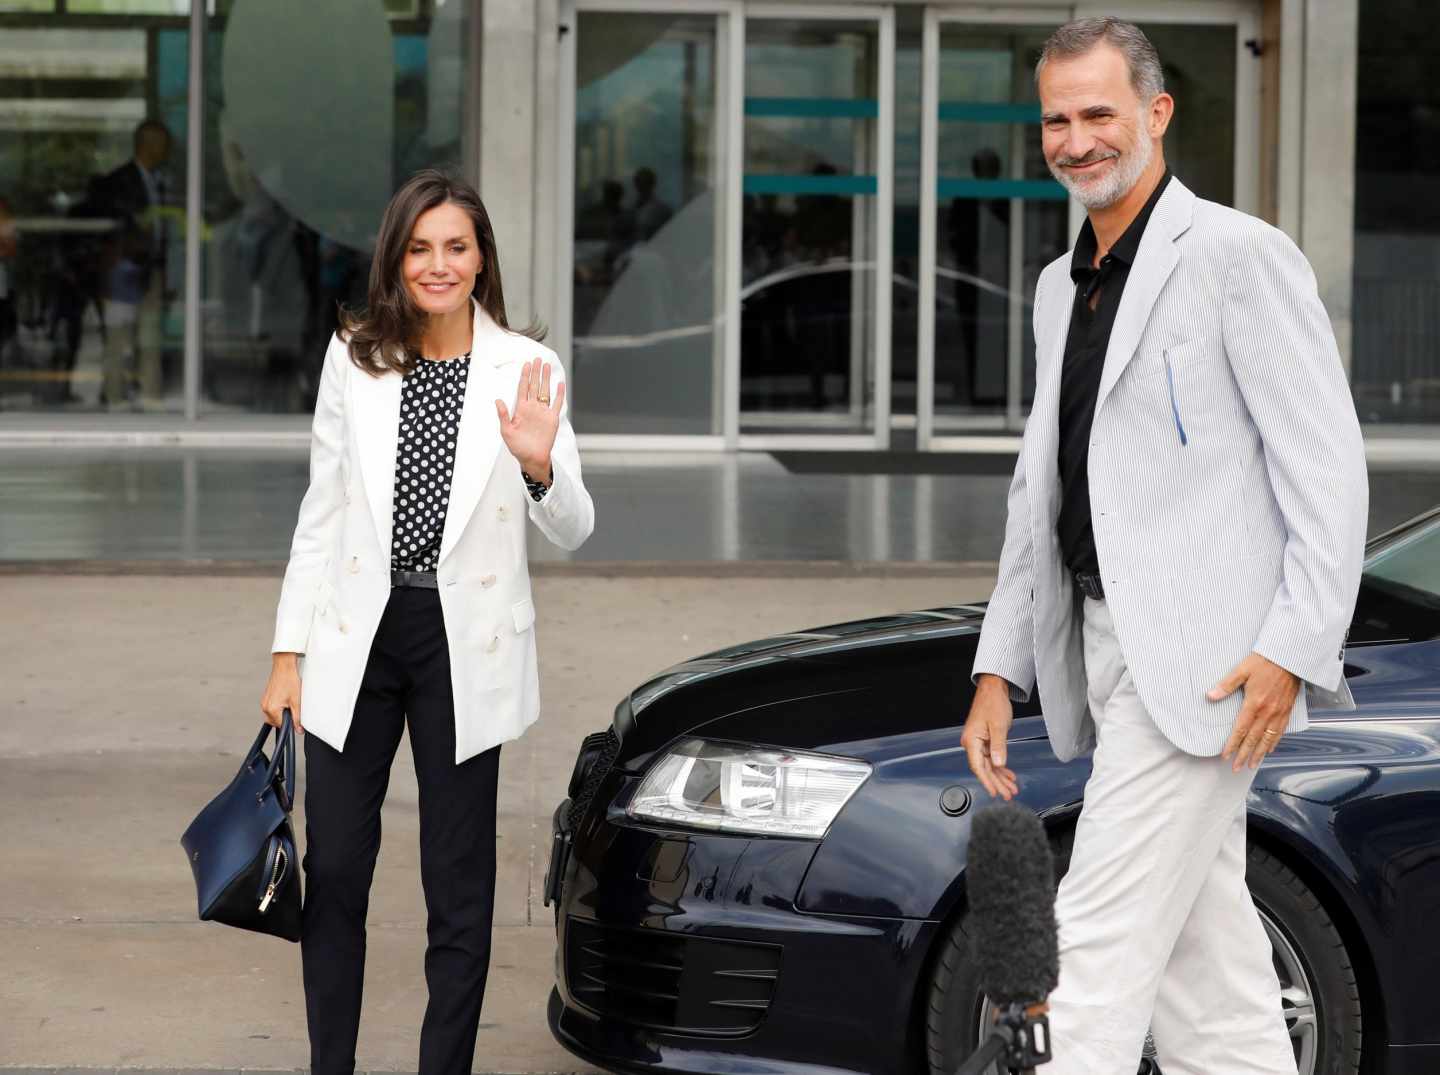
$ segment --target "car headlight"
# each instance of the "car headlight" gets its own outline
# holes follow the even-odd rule
[[[736,745],[691,738],[677,743],[649,770],[626,811],[633,818],[730,832],[819,838],[824,836],[835,817],[872,771],[864,761],[810,753]]]

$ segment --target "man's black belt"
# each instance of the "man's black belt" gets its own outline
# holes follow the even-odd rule
[[[1079,572],[1075,572],[1073,576],[1077,586],[1084,595],[1095,600],[1103,601],[1105,597],[1102,579],[1099,574],[1091,574]]]
[[[391,575],[392,587],[403,587],[429,589],[438,589],[437,577],[435,572],[392,570]]]

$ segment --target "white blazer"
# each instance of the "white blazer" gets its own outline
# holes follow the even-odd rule
[[[1366,528],[1368,489],[1362,437],[1349,386],[1309,263],[1288,236],[1254,217],[1202,200],[1173,178],[1154,209],[1125,287],[1105,358],[1087,455],[1092,522],[1107,600],[1129,671],[1155,724],[1177,747],[1196,755],[1218,755],[1233,727],[1244,692],[1212,704],[1205,693],[1253,650],[1291,671],[1307,685],[1292,710],[1289,731],[1306,727],[1308,705],[1354,706],[1342,675],[1344,643],[1358,592]],[[1059,547],[1058,409],[1062,362],[1074,293],[1068,253],[1041,272],[1034,303],[1037,387],[1008,501],[1008,517],[997,586],[987,612],[972,674],[995,673],[1010,681],[1023,700],[1037,683],[1053,750],[1064,761],[1093,746],[1076,592]]]
[[[494,401],[500,398],[513,413],[523,363],[538,356],[552,365],[552,394],[565,379],[553,350],[500,327],[475,304],[472,352],[458,436],[451,490],[437,567],[439,593],[448,640],[455,713],[457,763],[520,735],[538,716],[540,703],[525,525],[527,515],[550,540],[567,550],[579,547],[593,530],[593,504],[582,482],[580,459],[565,405],[552,453],[553,485],[539,504],[529,497],[517,461],[504,446]],[[371,646],[389,595],[394,488],[402,380],[395,372],[374,378],[355,366],[338,334],[328,346],[313,421],[309,486],[302,501],[279,602],[272,651],[302,653],[302,720],[308,733],[343,751]]]

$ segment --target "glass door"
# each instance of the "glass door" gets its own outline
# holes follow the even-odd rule
[[[1150,39],[1161,56],[1167,90],[1178,104],[1165,140],[1166,159],[1175,175],[1199,196],[1254,214],[1259,212],[1259,128],[1262,111],[1260,50],[1261,16],[1259,0],[1152,0],[1145,4],[1122,2],[1111,5],[1077,4],[1076,17],[1109,14],[1133,21]]]
[[[745,8],[741,151],[734,163],[741,195],[738,236],[738,442],[741,447],[887,447],[889,433],[894,11],[877,7],[751,4]]]
[[[932,8],[926,14],[922,61],[922,137],[917,437],[921,450],[974,449],[976,434],[1020,432],[1034,391],[1033,293],[1041,269],[1071,246],[1085,213],[1050,175],[1040,148],[1034,66],[1048,33],[1072,17],[1107,13],[1136,21],[1160,50],[1168,89],[1177,99],[1176,115],[1164,142],[1167,160],[1175,174],[1200,196],[1254,212],[1258,206],[1259,61],[1245,43],[1258,37],[1259,10],[1249,3],[1155,0],[1142,6],[988,9]]]
[[[555,337],[570,370],[573,425],[588,443],[622,447],[626,439],[645,445],[721,447],[726,421],[727,353],[725,274],[728,200],[725,195],[731,3],[617,3],[610,0],[580,0],[562,7],[562,25],[574,28],[563,41],[561,103],[574,111],[561,117],[561,163],[571,171],[562,184],[559,263],[569,279],[570,302],[557,311]]]
[[[922,48],[922,132],[917,437],[921,449],[942,447],[946,436],[1021,429],[1034,388],[1032,297],[1039,272],[1070,245],[1068,195],[1047,171],[1038,136],[1040,107],[1033,80],[1034,63],[1047,36],[1072,16],[1069,8],[927,13]]]

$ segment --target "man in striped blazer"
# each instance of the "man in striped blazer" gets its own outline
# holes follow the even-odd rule
[[[1012,704],[1038,686],[1052,748],[1062,761],[1095,749],[1069,871],[1057,895],[1061,975],[1051,1005],[1054,1075],[1116,1075],[1134,1070],[1150,1025],[1166,1075],[1295,1075],[1268,939],[1245,886],[1245,801],[1257,766],[1285,734],[1306,727],[1308,705],[1352,706],[1342,675],[1344,639],[1358,589],[1368,505],[1363,444],[1344,369],[1309,264],[1288,237],[1259,220],[1192,195],[1165,167],[1162,139],[1174,108],[1155,49],[1138,28],[1115,19],[1087,19],[1064,26],[1048,40],[1037,67],[1045,158],[1053,173],[1089,211],[1074,251],[1049,265],[1039,278],[1033,312],[1038,371],[1035,399],[1008,499],[1008,518],[998,577],[973,669],[977,692],[961,738],[972,770],[991,794],[1010,799],[1019,786],[1005,759]]]

